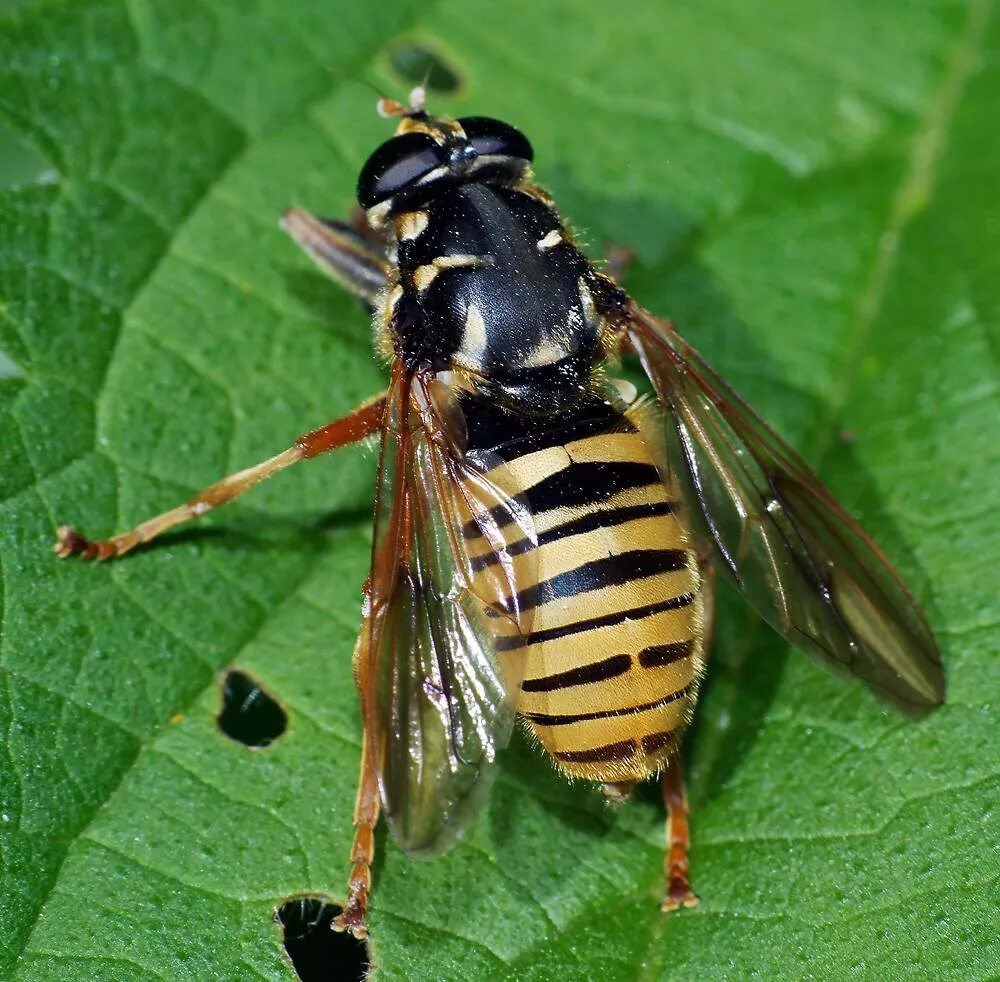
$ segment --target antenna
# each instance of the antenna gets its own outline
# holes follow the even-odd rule
[[[377,112],[384,118],[421,116],[425,113],[426,95],[426,89],[423,84],[412,89],[409,97],[410,105],[406,106],[396,100],[382,96],[377,103]]]

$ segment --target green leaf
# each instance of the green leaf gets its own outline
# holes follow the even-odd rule
[[[18,154],[0,193],[0,974],[28,979],[292,977],[272,914],[284,897],[305,892],[343,898],[360,734],[350,660],[366,566],[373,455],[351,449],[284,474],[193,530],[114,564],[57,563],[50,548],[60,521],[106,535],[179,501],[223,474],[269,455],[383,386],[363,313],[298,255],[276,225],[289,203],[346,215],[360,163],[390,132],[362,78],[401,96],[411,82],[394,75],[393,43],[418,41],[438,51],[462,85],[456,95],[431,94],[434,110],[510,118],[534,140],[538,173],[595,254],[615,242],[638,254],[626,286],[647,307],[674,316],[688,336],[809,458],[892,557],[924,603],[942,646],[949,686],[946,706],[921,721],[906,720],[786,648],[728,595],[721,598],[710,676],[689,744],[696,910],[660,916],[662,815],[653,791],[612,813],[587,786],[565,784],[526,741],[507,752],[483,816],[458,848],[433,864],[411,861],[380,835],[371,931],[380,978],[993,977],[1000,971],[997,626],[1000,255],[1000,24],[987,0],[643,4],[350,3],[301,0],[42,0],[0,13],[0,121]],[[289,712],[289,730],[270,747],[252,752],[218,732],[219,670],[233,663],[259,681]]]

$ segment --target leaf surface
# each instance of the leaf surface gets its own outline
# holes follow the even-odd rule
[[[537,173],[595,254],[617,242],[637,252],[625,285],[649,309],[675,317],[685,335],[805,455],[893,559],[924,604],[944,651],[948,703],[923,721],[906,720],[793,653],[726,594],[721,599],[710,678],[688,745],[698,909],[665,918],[658,913],[663,821],[654,790],[612,813],[589,788],[564,784],[524,740],[505,753],[490,800],[466,841],[438,862],[414,863],[382,836],[371,929],[380,978],[928,977],[993,978],[1000,969],[998,671],[1000,224],[1000,129],[1000,22],[987,2],[607,4],[355,3],[299,0],[40,0],[0,12],[0,148],[13,147],[0,198],[0,972],[22,978],[292,978],[271,913],[286,896],[306,892],[342,897],[360,736],[350,660],[367,557],[374,458],[359,448],[295,468],[200,525],[115,564],[56,563],[50,548],[58,522],[109,534],[183,499],[223,474],[261,459],[385,385],[363,313],[296,253],[276,224],[288,204],[346,215],[360,163],[390,133],[362,79],[403,94],[389,54],[399,38],[431,43],[463,81],[458,95],[432,94],[432,109],[510,119],[534,141]],[[218,732],[219,671],[231,664],[255,677],[289,712],[289,730],[266,750],[250,751]]]

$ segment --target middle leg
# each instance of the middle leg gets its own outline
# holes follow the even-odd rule
[[[174,526],[201,516],[210,510],[232,500],[279,471],[293,464],[356,442],[377,431],[381,425],[386,397],[382,394],[366,402],[345,416],[299,437],[290,448],[258,464],[227,476],[179,506],[146,520],[128,531],[106,540],[89,540],[70,525],[61,525],[57,531],[58,540],[53,548],[60,559],[76,554],[86,559],[104,560],[122,555],[139,545],[148,542]]]

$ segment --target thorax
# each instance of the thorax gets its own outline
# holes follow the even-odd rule
[[[592,291],[597,273],[565,233],[554,207],[522,188],[469,183],[444,190],[420,208],[396,217],[398,281],[391,295],[390,328],[394,348],[401,357],[439,369],[457,367],[529,407],[534,396],[548,404],[564,402],[586,385],[599,353],[603,320],[596,310]]]

